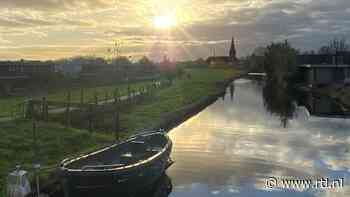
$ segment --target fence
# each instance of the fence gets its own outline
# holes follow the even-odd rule
[[[30,100],[27,104],[24,117],[33,118],[37,120],[58,122],[70,127],[82,128],[87,129],[92,132],[96,129],[115,132],[117,134],[121,130],[120,117],[125,110],[135,105],[140,104],[149,99],[154,99],[156,91],[159,89],[165,88],[171,85],[170,81],[167,80],[163,81],[158,81],[136,89],[128,86],[126,95],[121,95],[119,90],[117,88],[112,92],[107,92],[103,95],[94,94],[94,98],[86,102],[84,100],[84,91],[81,89],[79,102],[72,102],[70,91],[67,91],[67,97],[65,102],[51,101],[47,100],[45,97],[40,100]]]

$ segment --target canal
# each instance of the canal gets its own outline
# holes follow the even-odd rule
[[[172,157],[175,161],[174,165],[168,169],[166,180],[168,190],[160,196],[183,197],[204,197],[215,196],[220,197],[243,196],[259,197],[296,196],[350,196],[350,188],[347,183],[350,179],[350,119],[317,117],[309,114],[305,108],[298,106],[295,101],[281,102],[268,98],[269,92],[274,95],[279,94],[271,86],[267,91],[262,83],[245,79],[239,79],[234,82],[232,86],[227,89],[227,94],[198,114],[172,130],[169,134],[174,143]],[[344,179],[344,187],[335,189],[325,188],[295,188],[287,189],[280,186],[268,188],[265,182],[272,177],[279,180],[283,178],[306,179],[316,179],[327,178],[331,180]],[[280,113],[276,109],[281,108]]]

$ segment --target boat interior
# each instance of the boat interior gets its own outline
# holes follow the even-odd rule
[[[94,153],[85,157],[83,157],[65,166],[65,167],[69,169],[88,170],[99,170],[115,168],[122,167],[135,164],[148,159],[153,156],[162,151],[168,142],[167,138],[162,134],[152,134],[148,135],[144,135],[138,136],[118,145],[100,152]]]

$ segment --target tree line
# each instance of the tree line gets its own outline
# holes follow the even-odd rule
[[[297,55],[333,55],[344,52],[350,52],[350,46],[347,42],[346,38],[334,38],[330,40],[326,44],[322,46],[317,50],[306,50],[302,51],[291,46],[291,45],[288,41],[271,43],[270,45],[266,46],[261,46],[256,48],[251,55],[247,56],[246,59],[248,69],[254,72],[266,72],[272,74],[277,74],[274,72],[280,72],[289,73],[294,72],[297,65]]]

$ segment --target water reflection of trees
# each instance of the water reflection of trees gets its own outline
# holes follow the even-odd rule
[[[172,182],[170,178],[167,174],[163,174],[155,183],[149,186],[149,188],[145,188],[144,191],[132,191],[129,193],[122,194],[117,191],[108,191],[110,190],[102,191],[98,190],[94,191],[90,189],[88,193],[84,192],[85,193],[79,193],[79,196],[90,197],[101,197],[99,196],[108,197],[116,197],[120,196],[127,197],[168,197],[172,191],[173,187]],[[52,195],[54,197],[61,197],[66,196],[61,193],[62,192],[58,192]]]
[[[137,196],[144,197],[142,196],[157,197],[168,197],[172,191],[173,187],[170,177],[168,175],[164,174],[155,184],[153,189],[147,194],[142,194]]]
[[[287,82],[283,83],[279,83],[275,80],[273,79],[269,79],[268,81],[267,79],[263,90],[263,95],[264,105],[269,112],[271,113],[279,116],[281,120],[282,125],[286,128],[288,124],[289,119],[292,118],[295,110],[295,105],[293,104],[294,96],[295,94],[293,89]]]
[[[141,192],[131,195],[124,195],[124,197],[168,197],[172,191],[173,187],[172,182],[170,178],[167,174],[165,174],[160,178],[149,188],[144,189],[146,190],[145,192]]]

